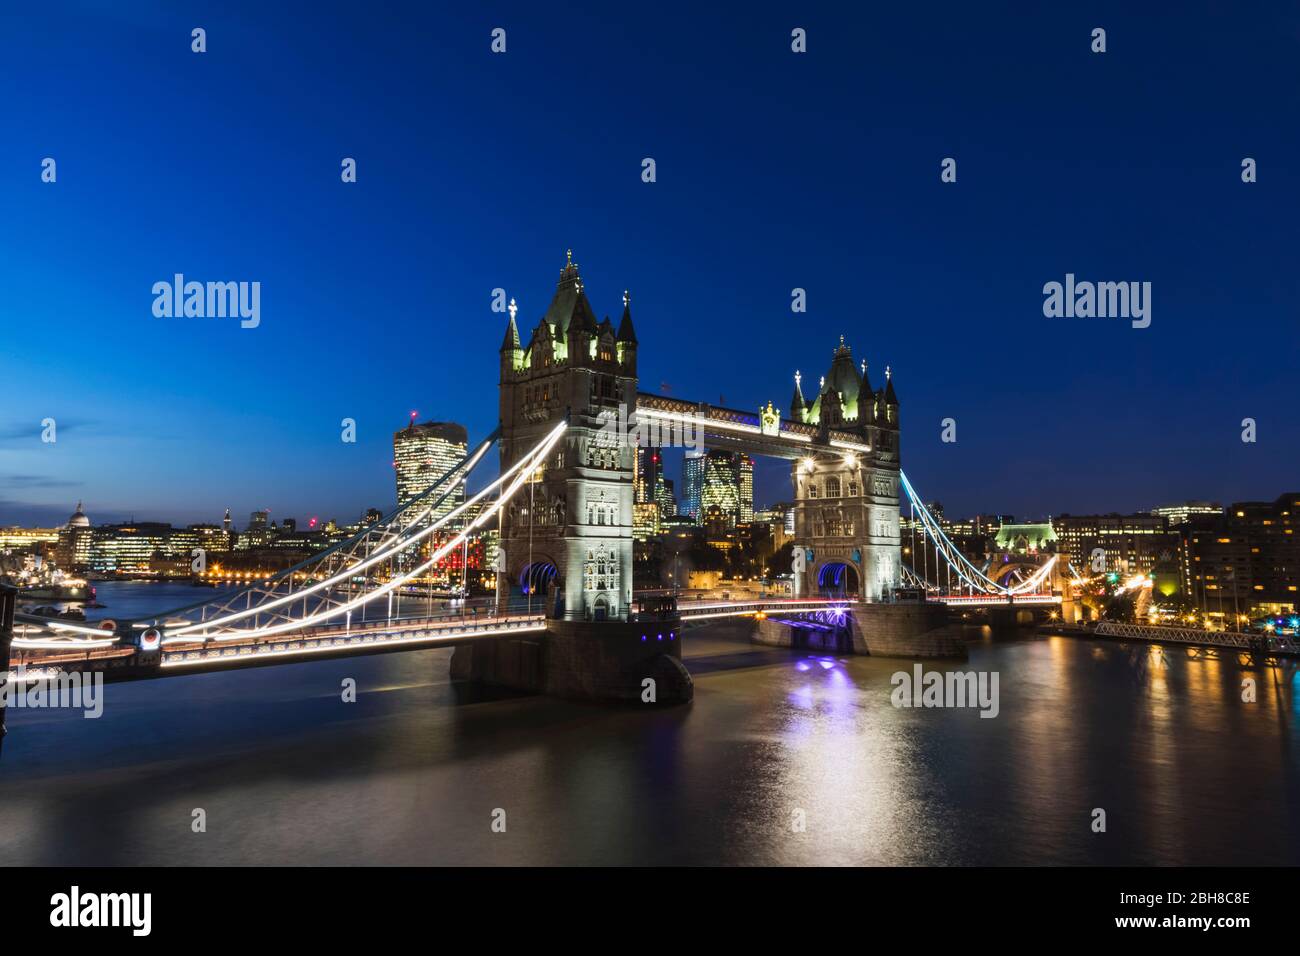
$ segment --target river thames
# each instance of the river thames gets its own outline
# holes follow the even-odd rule
[[[1300,861],[1300,828],[1291,811],[1300,781],[1293,744],[1299,725],[1294,666],[1270,667],[1178,649],[1039,635],[1008,639],[971,629],[970,662],[926,667],[999,673],[999,716],[982,720],[977,709],[895,709],[890,677],[911,661],[819,655],[750,645],[742,622],[686,631],[683,649],[697,692],[685,707],[601,706],[528,696],[482,695],[448,681],[446,648],[107,685],[103,717],[85,720],[78,711],[10,709],[0,769],[0,864],[615,864],[1123,864],[1294,864]],[[125,616],[212,596],[212,592],[158,584],[100,584],[101,616]],[[1241,701],[1246,677],[1257,681],[1257,702]],[[341,700],[346,677],[357,682],[356,703]],[[1106,811],[1106,832],[1092,832],[1096,808]],[[191,828],[195,808],[205,811],[206,833]]]

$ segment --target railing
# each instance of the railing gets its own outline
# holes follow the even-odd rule
[[[1300,654],[1300,646],[1288,638],[1243,632],[1218,632],[1192,628],[1152,625],[1145,625],[1108,621],[1104,621],[1097,624],[1092,633],[1102,636],[1184,644],[1231,647],[1246,650],[1262,650],[1288,654]]]

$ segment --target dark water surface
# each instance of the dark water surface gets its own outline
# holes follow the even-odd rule
[[[868,658],[824,658],[748,645],[743,624],[687,631],[684,649],[697,686],[694,704],[674,709],[598,706],[535,697],[475,698],[448,682],[446,648],[109,685],[102,719],[84,720],[78,711],[10,710],[0,767],[0,864],[632,864],[643,863],[834,864],[1292,864],[1300,862],[1296,795],[1297,670],[1190,657],[1188,651],[1049,636],[1000,641],[974,631],[968,669],[999,672],[1000,716],[982,720],[975,709],[895,709],[890,676],[911,662]],[[105,615],[126,617],[208,595],[175,585],[99,585]],[[1241,702],[1242,678],[1257,680],[1258,702]],[[1092,809],[1106,809],[1107,833],[1091,832]],[[341,682],[356,679],[358,702],[341,702]],[[191,832],[193,808],[206,810],[207,833]],[[495,809],[505,809],[506,833],[491,832]],[[807,829],[793,832],[800,810]]]

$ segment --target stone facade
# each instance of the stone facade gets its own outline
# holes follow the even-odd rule
[[[850,348],[841,340],[827,375],[822,378],[817,396],[810,405],[804,399],[798,374],[790,414],[793,419],[817,426],[820,435],[807,456],[792,463],[796,546],[812,551],[796,578],[797,594],[814,595],[828,585],[871,602],[886,599],[901,580],[901,535],[899,517],[899,425],[898,402],[888,368],[885,389],[872,390],[865,365],[855,366]],[[854,440],[831,439],[830,430]]]
[[[501,467],[504,472],[563,420],[570,426],[540,473],[517,494],[502,516],[502,542],[510,582],[531,583],[538,594],[547,585],[547,613],[573,620],[626,620],[631,605],[633,556],[633,448],[619,438],[618,424],[633,417],[636,403],[636,343],[626,293],[622,320],[616,333],[608,317],[598,323],[583,288],[579,269],[569,256],[550,305],[524,346],[516,329],[514,301],[500,356]]]

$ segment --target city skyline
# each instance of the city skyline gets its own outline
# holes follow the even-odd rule
[[[274,523],[289,521],[305,526],[324,525],[331,521],[343,526],[360,522],[368,512],[376,510],[386,515],[400,504],[395,500],[380,508],[373,504],[358,507],[355,514],[326,514],[298,511],[276,512],[268,508],[254,508],[245,513],[232,508],[223,508],[220,516],[198,515],[182,511],[177,516],[157,517],[145,509],[128,513],[112,512],[92,517],[92,525],[135,523],[163,523],[181,527],[193,525],[219,525],[226,514],[231,517],[237,530],[242,519],[261,513]],[[1220,503],[1193,498],[1177,501],[1163,501],[1150,507],[1130,510],[1106,509],[1090,512],[1055,511],[1042,515],[1017,515],[1012,512],[989,508],[958,513],[944,506],[942,511],[949,519],[962,520],[1000,516],[1033,521],[1049,521],[1056,518],[1083,515],[1137,516],[1186,511],[1188,506],[1214,504],[1218,511],[1240,504],[1267,503],[1288,492],[1279,491],[1260,498],[1231,500]],[[64,527],[70,517],[92,509],[83,507],[85,499],[78,496],[69,510],[59,518],[59,504],[40,506],[37,511],[51,518],[47,521],[16,522],[0,519],[0,528],[43,529]],[[791,494],[777,495],[765,502],[755,497],[753,507],[755,513],[791,503]],[[781,466],[783,478],[790,464],[779,459],[753,458],[755,474],[763,461]],[[681,482],[662,473],[669,486],[680,487]],[[674,499],[680,509],[682,498],[674,491]],[[663,452],[670,454],[678,449],[665,448]],[[942,499],[934,498],[931,502],[943,505]]]

